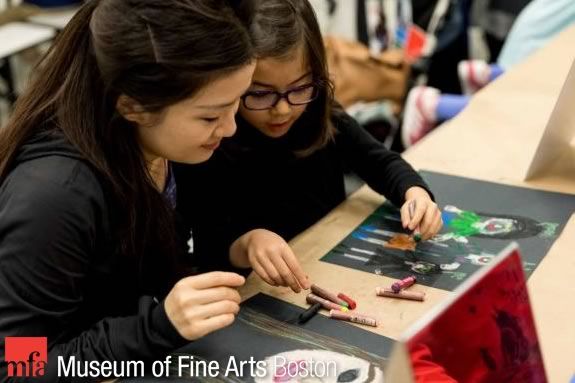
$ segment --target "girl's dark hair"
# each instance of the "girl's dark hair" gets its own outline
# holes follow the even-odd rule
[[[175,259],[175,237],[172,212],[159,192],[155,189],[137,140],[136,126],[123,118],[116,110],[116,102],[121,94],[129,96],[150,112],[158,112],[194,94],[211,81],[252,62],[253,54],[251,41],[246,28],[224,0],[89,0],[60,34],[40,64],[32,82],[17,102],[12,116],[6,127],[0,131],[0,182],[8,175],[19,148],[29,139],[42,131],[60,131],[81,154],[104,183],[104,189],[109,197],[116,227],[114,231],[121,254],[133,257],[139,261],[141,278],[145,278],[145,270],[169,263]],[[145,259],[143,255],[152,253],[159,259]],[[172,280],[176,278],[166,269]]]
[[[326,145],[333,137],[335,130],[331,121],[332,107],[334,100],[333,86],[329,78],[326,54],[321,32],[313,8],[307,0],[244,0],[242,7],[242,12],[249,26],[250,33],[258,58],[288,58],[298,47],[303,46],[307,62],[311,69],[314,83],[319,87],[319,96],[311,103],[307,107],[305,114],[305,127],[298,122],[290,132],[297,153],[305,156]]]

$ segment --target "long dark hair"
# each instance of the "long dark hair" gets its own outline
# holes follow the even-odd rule
[[[173,221],[172,212],[154,186],[137,139],[135,125],[123,118],[116,110],[117,99],[122,93],[137,101],[147,112],[157,112],[192,95],[214,79],[248,64],[253,56],[251,41],[246,29],[226,2],[222,0],[89,0],[60,34],[40,64],[32,83],[16,103],[13,115],[5,128],[0,131],[0,181],[5,179],[20,148],[27,140],[42,131],[59,131],[78,150],[103,182],[112,206],[119,253],[137,258],[141,269],[146,262],[143,254],[157,251],[158,263],[170,262],[170,254],[175,255]]]
[[[335,130],[331,121],[334,94],[333,85],[329,78],[326,54],[321,32],[313,8],[307,0],[244,0],[241,11],[249,26],[250,33],[258,58],[287,58],[297,48],[303,44],[306,60],[311,68],[314,83],[319,87],[319,96],[311,103],[307,107],[305,114],[305,125],[298,121],[290,133],[296,153],[303,156],[311,154],[316,150],[326,145],[333,137]]]

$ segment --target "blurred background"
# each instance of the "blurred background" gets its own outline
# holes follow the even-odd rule
[[[362,125],[389,148],[400,152],[420,139],[446,119],[451,118],[464,108],[470,97],[516,62],[520,61],[554,35],[575,21],[575,1],[571,0],[310,0],[316,11],[327,49],[331,74],[336,87],[336,98]],[[13,103],[26,87],[33,69],[59,32],[73,16],[82,2],[71,0],[0,0],[0,127],[9,117]],[[442,109],[444,96],[462,96],[450,99],[449,114]]]

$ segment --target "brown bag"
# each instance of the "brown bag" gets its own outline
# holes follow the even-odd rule
[[[27,18],[41,12],[41,10],[38,6],[26,4],[22,4],[0,11],[0,26],[11,22],[15,22],[20,21],[24,22],[27,21]]]
[[[380,54],[375,56],[370,53],[368,48],[362,44],[330,36],[324,38],[330,74],[335,87],[335,98],[342,106],[347,107],[357,102],[367,102],[388,100],[400,106],[403,100],[410,71],[409,65],[404,61],[402,49],[389,49]]]

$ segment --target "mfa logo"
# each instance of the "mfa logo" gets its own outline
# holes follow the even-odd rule
[[[8,377],[35,377],[44,375],[47,361],[47,337],[5,337],[5,360],[7,364],[7,371]]]

